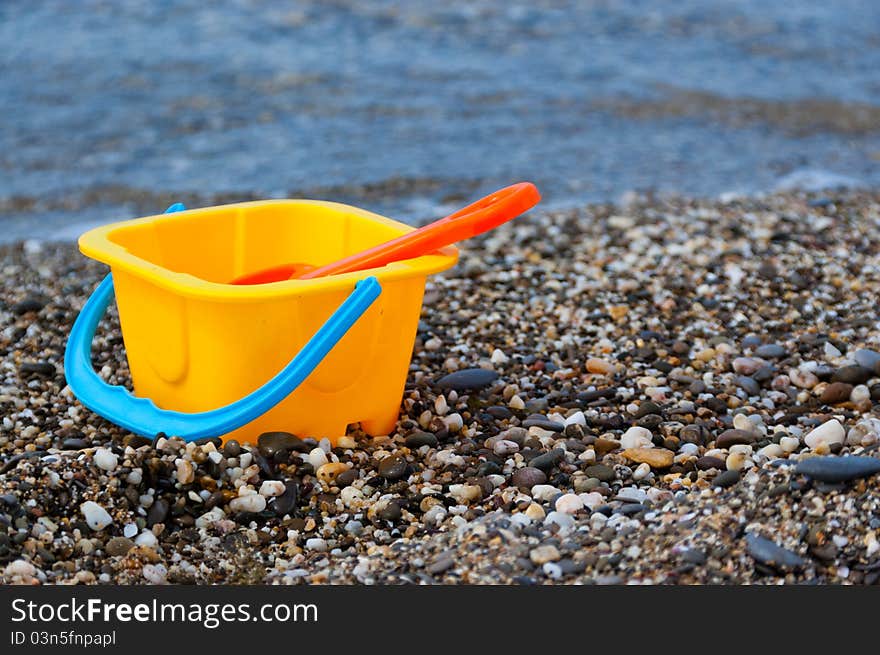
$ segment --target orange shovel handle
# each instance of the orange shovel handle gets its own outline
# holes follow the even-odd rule
[[[534,183],[521,182],[499,190],[469,205],[446,217],[407,234],[372,248],[297,275],[295,271],[293,277],[297,279],[309,279],[379,267],[394,262],[426,255],[438,249],[488,231],[520,215],[537,204],[541,197]]]

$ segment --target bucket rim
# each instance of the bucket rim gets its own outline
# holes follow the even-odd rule
[[[425,278],[429,275],[451,268],[458,261],[459,251],[454,245],[440,249],[439,253],[388,264],[382,267],[306,280],[297,279],[257,285],[239,285],[209,281],[189,273],[174,271],[136,255],[112,239],[113,233],[121,229],[163,221],[177,221],[220,209],[253,207],[279,204],[292,205],[315,205],[343,211],[391,227],[401,235],[413,231],[414,227],[355,206],[330,201],[306,199],[272,199],[251,201],[184,210],[168,214],[159,214],[116,222],[96,227],[82,234],[78,240],[79,249],[86,256],[108,265],[113,272],[120,271],[135,276],[181,296],[209,300],[242,302],[259,301],[276,298],[292,298],[329,292],[350,290],[357,281],[368,275],[376,276],[382,283],[414,278]]]

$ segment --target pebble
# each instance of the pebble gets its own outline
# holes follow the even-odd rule
[[[866,369],[872,370],[876,374],[880,375],[880,352],[867,349],[860,349],[855,352],[854,357],[856,363]]]
[[[285,490],[285,485],[283,482],[274,480],[263,481],[259,489],[259,495],[266,497],[276,497],[282,495]]]
[[[616,474],[612,468],[603,464],[596,464],[587,467],[584,470],[585,475],[589,477],[595,478],[603,482],[610,482],[616,478]]]
[[[530,551],[529,556],[532,562],[537,565],[542,565],[548,562],[553,562],[559,560],[561,556],[558,550],[555,546],[547,544],[535,547]]]
[[[588,358],[585,364],[586,370],[590,373],[602,375],[608,375],[614,373],[614,365],[604,360],[596,358]]]
[[[100,505],[93,501],[86,501],[80,505],[80,509],[88,525],[92,530],[99,531],[110,525],[113,521],[111,515]]]
[[[856,364],[856,365],[845,366],[837,370],[832,376],[832,381],[848,383],[854,385],[867,383],[874,375],[874,370]]]
[[[194,481],[195,473],[192,465],[188,460],[182,459],[178,459],[176,467],[176,477],[179,483],[184,485],[192,483]]]
[[[758,562],[782,571],[793,570],[798,570],[807,566],[808,562],[795,553],[780,546],[766,538],[754,533],[748,533],[746,537],[747,552]]]
[[[136,544],[130,539],[125,537],[113,537],[106,544],[105,549],[108,555],[113,556],[122,556],[127,554]]]
[[[272,508],[276,515],[283,516],[291,513],[296,508],[299,497],[299,486],[296,481],[290,480],[285,482],[285,490],[280,496],[276,496],[273,502]]]
[[[811,372],[798,369],[793,369],[789,371],[788,376],[792,384],[800,388],[809,390],[819,384],[819,378]]]
[[[308,462],[312,465],[315,470],[328,463],[328,459],[325,452],[322,448],[318,447],[309,451],[307,458]]]
[[[651,466],[646,463],[641,463],[633,472],[632,476],[634,480],[639,481],[645,480],[650,476],[651,472]]]
[[[461,504],[467,505],[482,498],[483,492],[482,488],[478,485],[472,484],[454,484],[449,486],[449,495]]]
[[[439,389],[461,391],[473,391],[481,389],[490,385],[499,377],[498,373],[490,369],[475,368],[465,369],[446,375],[436,382]]]
[[[251,493],[246,495],[233,498],[229,503],[229,507],[233,512],[254,513],[262,512],[266,508],[267,502],[265,497],[257,493]]]
[[[540,504],[532,502],[526,509],[523,513],[527,516],[532,520],[543,520],[545,517],[545,512],[543,508]]]
[[[726,470],[726,464],[725,460],[718,457],[710,456],[702,456],[695,461],[695,465],[697,469],[704,471],[713,469],[722,470]]]
[[[7,565],[4,570],[4,575],[11,577],[16,576],[24,579],[33,578],[36,574],[37,571],[33,564],[23,559],[19,559],[12,562]]]
[[[836,419],[831,419],[813,430],[805,437],[804,441],[807,446],[815,450],[823,444],[827,446],[835,444],[843,444],[845,440],[845,431],[840,422]]]
[[[501,439],[494,444],[493,449],[494,453],[500,456],[505,456],[519,451],[519,445],[513,441]]]
[[[348,465],[340,462],[328,462],[319,467],[316,472],[318,479],[326,485],[332,485],[340,474],[348,470]]]
[[[757,381],[750,377],[746,376],[737,376],[735,379],[735,384],[747,392],[749,396],[756,396],[760,394],[760,386]]]
[[[561,496],[555,501],[555,508],[557,511],[569,514],[574,514],[584,508],[584,504],[581,498],[577,494],[568,493]]]
[[[536,468],[545,471],[549,471],[561,461],[564,459],[565,451],[559,448],[555,448],[548,452],[533,458],[529,462],[529,466],[532,468]]]
[[[755,349],[754,354],[759,358],[778,359],[787,356],[788,352],[785,348],[777,344],[764,344]]]
[[[158,539],[151,530],[143,530],[134,540],[135,545],[151,548],[155,548],[158,544]]]
[[[546,526],[554,525],[564,532],[568,532],[574,528],[576,524],[574,517],[569,513],[558,511],[552,511],[547,514],[542,524]]]
[[[669,450],[661,448],[628,448],[621,453],[623,457],[633,462],[646,464],[652,468],[657,469],[669,468],[673,463],[674,457],[674,453]]]
[[[414,449],[424,446],[435,447],[438,445],[437,437],[431,433],[417,430],[410,433],[405,439],[405,443],[407,447]]]
[[[379,463],[377,469],[379,475],[386,480],[397,480],[406,476],[408,469],[408,463],[401,455],[392,455],[382,459]]]
[[[755,442],[756,438],[755,434],[738,429],[729,429],[721,433],[717,438],[715,444],[717,448],[727,449],[734,445],[747,444],[751,444]]]
[[[620,443],[620,447],[624,449],[653,448],[652,435],[651,431],[645,428],[637,426],[632,426],[621,436]]]
[[[629,503],[643,503],[647,498],[647,493],[645,490],[635,487],[622,487],[618,492],[614,499]]]
[[[544,484],[537,484],[530,489],[533,498],[540,501],[549,501],[554,499],[560,493],[558,488],[552,485]]]
[[[746,376],[752,375],[762,368],[767,365],[766,361],[760,359],[749,357],[737,357],[731,363],[733,371],[738,374]]]
[[[307,550],[311,550],[319,552],[326,552],[329,548],[329,547],[325,539],[317,537],[313,537],[306,540],[305,547]]]
[[[304,444],[296,435],[287,432],[275,431],[260,434],[257,440],[257,443],[260,453],[267,457],[272,457],[277,453],[292,450],[302,451]],[[238,456],[236,455],[226,455],[229,456]]]
[[[854,425],[847,434],[846,442],[848,445],[865,446],[871,445],[880,441],[880,418],[874,418],[873,417],[863,419]]]
[[[880,473],[880,459],[864,456],[818,456],[799,460],[795,468],[796,473],[806,475],[814,479],[830,483],[839,483],[869,476]]]
[[[152,503],[147,512],[147,526],[152,527],[157,524],[165,523],[164,522],[169,512],[169,504],[165,499],[159,498]]]
[[[167,582],[167,570],[165,566],[161,564],[145,564],[142,570],[142,574],[145,579],[152,584],[163,585]]]
[[[95,452],[94,457],[94,461],[97,467],[108,472],[115,470],[118,464],[118,456],[109,449],[105,448],[98,448]]]
[[[787,453],[792,453],[800,448],[800,440],[794,437],[789,436],[785,436],[780,439],[779,444],[783,451]]]
[[[740,479],[740,470],[726,470],[716,476],[712,481],[713,486],[721,488],[727,488],[737,483]]]
[[[853,385],[845,382],[832,382],[825,387],[820,397],[820,401],[825,404],[838,404],[849,400],[853,390]]]

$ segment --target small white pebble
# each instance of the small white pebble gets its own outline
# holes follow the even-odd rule
[[[242,512],[257,513],[263,511],[266,506],[266,498],[258,493],[252,493],[247,495],[238,497],[231,500],[229,504],[230,509],[235,512]]]
[[[81,512],[90,528],[97,531],[101,530],[110,525],[113,521],[109,513],[100,505],[93,501],[85,501],[80,507]]]
[[[101,469],[105,471],[112,471],[117,467],[118,461],[118,456],[109,449],[105,448],[99,448],[95,451],[94,458],[95,464]]]
[[[325,451],[319,447],[310,451],[308,455],[308,461],[316,470],[328,462],[328,460]]]
[[[555,507],[557,511],[569,514],[574,514],[584,508],[583,500],[576,494],[569,493],[561,496],[555,501]]]
[[[285,492],[285,486],[283,482],[275,480],[266,480],[260,485],[259,494],[265,497],[272,497],[279,496]]]

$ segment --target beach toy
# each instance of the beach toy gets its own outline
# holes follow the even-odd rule
[[[79,238],[81,252],[110,266],[111,273],[88,300],[71,331],[65,355],[65,371],[70,388],[84,406],[131,431],[149,436],[162,432],[191,440],[215,435],[253,443],[261,432],[282,431],[335,441],[356,421],[370,435],[388,434],[395,426],[416,334],[427,275],[453,267],[459,255],[455,246],[432,247],[428,255],[413,256],[362,272],[340,273],[312,279],[290,279],[269,284],[239,285],[230,282],[260,271],[300,262],[303,270],[313,270],[394,240],[415,230],[405,224],[353,207],[330,202],[299,200],[270,200],[188,210],[177,204],[164,214],[94,228]],[[90,354],[92,338],[114,293],[135,394],[106,383],[93,370]]]
[[[523,182],[499,190],[442,219],[361,252],[350,255],[332,263],[317,267],[302,263],[292,263],[256,272],[234,280],[233,284],[263,284],[289,279],[311,279],[383,266],[392,262],[423,256],[443,247],[472,237],[494,228],[520,215],[534,206],[540,199],[540,194],[534,184]]]

